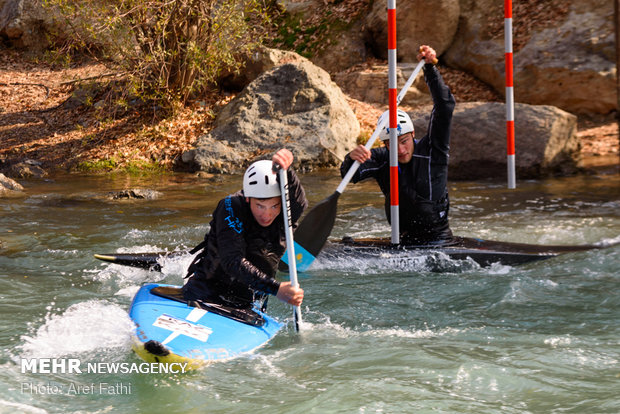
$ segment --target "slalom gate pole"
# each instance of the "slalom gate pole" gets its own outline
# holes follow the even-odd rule
[[[391,241],[394,245],[399,243],[399,198],[398,175],[398,142],[397,129],[398,125],[397,114],[397,78],[396,67],[397,63],[396,32],[396,0],[388,0],[388,81],[389,113],[390,171],[390,197],[391,229]]]
[[[506,104],[506,118],[507,140],[507,163],[508,181],[507,185],[510,190],[516,188],[515,159],[515,142],[514,119],[514,98],[513,75],[512,20],[512,0],[504,0],[504,19],[505,41],[505,76],[506,86],[505,90]]]

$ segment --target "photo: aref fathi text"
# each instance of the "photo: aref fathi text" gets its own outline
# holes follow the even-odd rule
[[[52,395],[93,395],[97,394],[104,395],[128,395],[132,394],[132,384],[123,382],[111,383],[104,382],[96,383],[88,383],[84,384],[73,382],[64,385],[47,383],[37,383],[23,382],[21,385],[21,393],[26,394],[41,395],[45,394]]]

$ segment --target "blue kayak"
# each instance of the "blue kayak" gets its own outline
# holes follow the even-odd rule
[[[132,346],[135,352],[147,362],[172,363],[188,363],[188,368],[199,368],[216,361],[227,360],[252,351],[267,343],[284,325],[259,311],[229,308],[217,304],[193,303],[191,307],[183,300],[180,286],[157,284],[148,284],[141,287],[134,297],[129,313],[136,326]]]

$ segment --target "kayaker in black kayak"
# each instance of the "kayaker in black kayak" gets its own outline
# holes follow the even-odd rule
[[[434,103],[427,134],[419,140],[414,139],[415,133],[413,124],[408,114],[398,109],[398,153],[399,215],[401,244],[427,244],[444,243],[453,237],[448,223],[449,202],[447,186],[450,132],[452,116],[455,105],[455,100],[450,90],[444,82],[437,68],[430,62],[436,62],[436,51],[430,47],[423,44],[420,48],[419,60],[425,59],[424,75]],[[352,178],[353,183],[370,178],[375,178],[385,196],[385,209],[388,221],[390,221],[389,123],[388,121],[380,136],[386,146],[369,150],[360,144],[346,156],[341,166],[341,174],[343,178],[355,160],[362,164]],[[388,110],[379,117],[379,122],[388,117]]]
[[[256,161],[246,170],[243,180],[243,190],[228,196],[220,201],[213,213],[213,218],[202,249],[188,269],[189,278],[183,289],[184,298],[189,301],[201,301],[250,310],[255,299],[266,294],[274,295],[284,302],[297,306],[302,303],[304,293],[301,288],[292,287],[290,282],[278,282],[275,278],[278,264],[286,249],[286,243],[281,204],[281,192],[277,176],[272,169],[274,162],[287,171],[290,198],[291,216],[294,226],[308,204],[305,193],[295,172],[289,168],[293,161],[293,155],[288,149],[281,149],[269,160]]]

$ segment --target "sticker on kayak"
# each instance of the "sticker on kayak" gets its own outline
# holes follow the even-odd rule
[[[171,331],[177,335],[184,335],[206,343],[209,336],[213,331],[209,328],[191,323],[186,320],[177,318],[166,314],[162,314],[157,318],[153,324],[153,326],[159,327]]]

